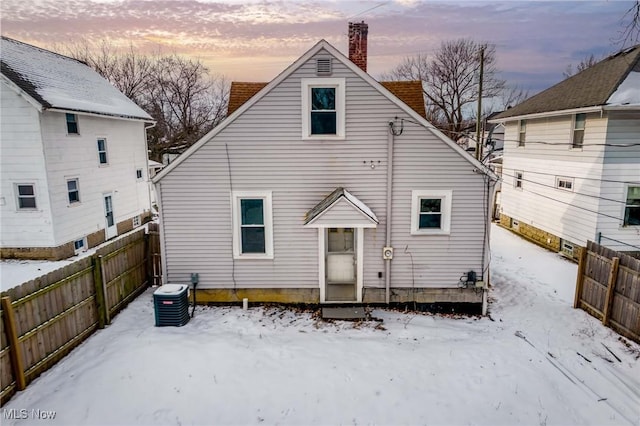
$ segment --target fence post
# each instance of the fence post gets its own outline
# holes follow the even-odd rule
[[[106,297],[103,284],[102,267],[102,255],[94,255],[92,258],[95,290],[96,298],[96,304],[98,316],[98,325],[100,329],[103,329],[108,322],[108,309],[106,305]]]
[[[21,391],[26,388],[26,382],[23,364],[22,352],[16,328],[13,308],[9,297],[5,296],[1,300],[2,309],[4,312],[5,327],[10,347],[10,354],[17,390]]]
[[[580,255],[577,276],[575,293],[574,300],[574,308],[579,308],[580,304],[586,266],[586,263],[588,251],[588,244],[587,247],[582,248]]]
[[[615,288],[616,284],[619,265],[619,257],[613,257],[609,276],[607,285],[607,289],[605,303],[603,309],[603,315],[602,322],[606,327],[609,323],[613,301],[615,294]]]

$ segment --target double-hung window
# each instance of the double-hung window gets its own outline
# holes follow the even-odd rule
[[[67,113],[65,114],[66,118],[67,134],[79,134],[78,127],[78,122],[77,115],[75,114]]]
[[[411,228],[411,233],[415,235],[425,234],[430,235],[446,235],[450,233],[452,198],[452,190],[414,190],[412,193]]]
[[[79,203],[80,202],[79,191],[79,180],[76,178],[72,179],[68,179],[67,182],[67,188],[69,204]]]
[[[640,186],[628,186],[624,212],[624,217],[623,226],[640,226]]]
[[[573,128],[572,141],[572,148],[582,148],[584,139],[585,128],[586,118],[586,114],[581,113],[575,115]]]
[[[258,258],[273,259],[272,195],[270,191],[237,191],[232,194],[233,212],[233,240],[234,258],[238,259],[251,258]]]
[[[107,151],[107,143],[105,138],[98,138],[97,141],[97,146],[99,163],[100,165],[104,165],[108,164]]]
[[[526,120],[520,120],[518,126],[518,147],[523,147],[525,146],[526,138]]]
[[[514,174],[514,188],[522,190],[523,188],[523,177],[524,173],[521,171],[515,171]]]
[[[302,139],[343,139],[345,134],[345,78],[315,78],[315,79],[302,79],[302,125],[303,129],[302,134]]]
[[[15,184],[15,190],[17,198],[17,205],[19,210],[33,210],[37,208],[36,202],[35,187],[33,184]]]

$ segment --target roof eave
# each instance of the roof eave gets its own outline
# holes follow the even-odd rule
[[[102,118],[106,117],[110,118],[126,120],[131,121],[142,121],[142,122],[155,124],[157,122],[151,116],[147,117],[141,117],[125,115],[118,114],[114,114],[91,111],[75,109],[60,107],[53,107],[49,108],[42,108],[45,110],[55,112],[76,114],[80,114],[89,116],[102,117]]]
[[[538,113],[523,114],[500,118],[488,120],[489,123],[495,124],[499,124],[511,121],[515,121],[525,119],[530,119],[543,118],[555,116],[568,115],[579,113],[599,112],[603,110],[605,107],[601,105],[597,106],[594,106],[575,108],[563,110],[542,112]]]
[[[34,98],[31,95],[21,88],[8,77],[4,74],[0,74],[4,83],[17,93],[18,95],[22,97],[30,104],[40,112],[44,111],[44,105]]]

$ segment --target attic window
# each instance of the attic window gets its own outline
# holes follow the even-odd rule
[[[317,58],[316,61],[316,74],[319,75],[331,75],[332,73],[332,63],[331,58]]]

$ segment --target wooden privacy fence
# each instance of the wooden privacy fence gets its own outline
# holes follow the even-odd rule
[[[105,326],[123,308],[151,283],[159,283],[160,275],[155,276],[153,271],[159,271],[159,240],[157,234],[150,236],[142,229],[97,250],[93,256],[83,258],[69,265],[2,293],[2,306],[0,326],[0,405],[4,404],[16,391],[24,389],[26,385],[57,362],[96,330]],[[150,232],[157,232],[157,224],[149,224]]]
[[[579,263],[574,304],[574,308],[580,308],[586,311],[620,334],[640,343],[640,259],[636,259],[623,253],[617,252],[589,241],[586,248],[582,252]]]

